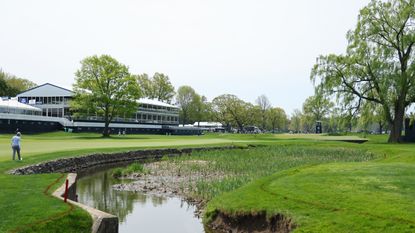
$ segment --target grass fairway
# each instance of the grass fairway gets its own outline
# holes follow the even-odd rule
[[[208,219],[218,210],[228,213],[267,211],[268,214],[283,213],[293,218],[298,227],[297,232],[415,232],[415,192],[413,186],[415,182],[415,145],[390,145],[383,143],[387,138],[383,136],[370,137],[370,142],[361,145],[332,141],[346,139],[342,137],[335,137],[308,135],[224,135],[184,136],[132,135],[103,139],[97,134],[79,134],[50,133],[37,135],[22,135],[22,147],[23,161],[11,161],[10,139],[12,135],[0,135],[0,232],[89,232],[91,223],[88,214],[76,208],[64,217],[60,216],[72,208],[47,195],[63,182],[60,174],[53,174],[22,176],[13,176],[5,173],[12,168],[47,160],[99,152],[115,152],[154,147],[175,147],[240,144],[258,144],[284,146],[289,152],[310,146],[315,151],[335,151],[345,149],[354,149],[371,152],[376,155],[376,159],[369,162],[353,162],[356,158],[346,159],[349,163],[344,163],[339,160],[334,164],[315,153],[319,161],[302,162],[297,160],[308,160],[306,152],[300,156],[290,158],[285,155],[286,160],[279,168],[278,153],[285,153],[284,149],[277,153],[272,160],[275,165],[264,164],[263,170],[278,168],[269,172],[264,172],[252,179],[246,178],[256,169],[238,168],[248,171],[244,179],[250,183],[236,190],[225,187],[221,192],[208,194],[214,198],[208,206],[207,213]],[[212,158],[216,155],[212,153],[206,156]],[[254,152],[248,156],[255,156]]]
[[[379,159],[370,162],[360,163],[336,163],[305,166],[276,173],[271,176],[259,179],[233,192],[226,193],[212,200],[207,208],[205,221],[210,221],[218,211],[234,216],[243,213],[261,213],[265,212],[270,216],[281,213],[293,219],[298,228],[293,232],[415,232],[415,174],[415,145],[391,145],[373,142],[363,145],[348,145],[349,148],[360,148],[369,150],[379,155]],[[346,146],[338,144],[337,147]]]
[[[68,134],[60,132],[35,135],[22,135],[22,153],[23,161],[11,161],[11,153],[10,142],[12,135],[0,135],[0,232],[90,232],[91,220],[86,212],[76,208],[63,218],[60,216],[72,208],[53,197],[49,196],[57,187],[63,183],[64,179],[59,179],[61,174],[53,174],[22,176],[15,176],[6,174],[10,169],[43,161],[64,157],[76,156],[100,152],[107,153],[154,147],[182,147],[200,145],[212,145],[231,144],[232,140],[226,138],[187,136],[180,137],[174,136],[146,135],[134,135],[122,137],[117,136],[105,139],[98,134]],[[48,186],[57,181],[55,185],[48,190]]]
[[[27,158],[29,156],[55,152],[60,152],[65,151],[70,153],[70,151],[100,148],[100,149],[121,148],[131,148],[154,147],[177,146],[212,144],[230,143],[231,140],[223,138],[204,137],[192,136],[171,136],[149,135],[140,135],[114,136],[110,138],[103,138],[98,134],[72,134],[59,132],[57,133],[50,133],[38,135],[22,135],[22,151],[23,157]],[[10,142],[12,135],[0,135],[0,161],[11,160],[11,151]]]

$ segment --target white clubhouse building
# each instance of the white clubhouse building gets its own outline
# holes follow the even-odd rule
[[[104,125],[102,117],[92,115],[87,117],[79,118],[74,118],[71,113],[70,102],[74,96],[74,92],[70,90],[48,83],[46,83],[18,94],[16,98],[0,100],[0,131],[14,132],[17,128],[23,132],[41,132],[59,130],[63,129],[74,132],[102,132]],[[163,134],[200,134],[201,130],[188,128],[179,127],[179,107],[170,104],[155,100],[142,98],[137,100],[139,107],[133,116],[117,116],[110,125],[110,129],[112,133],[124,132],[129,133]]]

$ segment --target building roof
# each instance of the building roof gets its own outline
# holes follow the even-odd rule
[[[15,98],[10,99],[6,100],[2,100],[0,97],[0,107],[2,107],[14,109],[30,110],[33,111],[43,111],[39,108],[35,107],[25,104],[18,102],[19,101]]]
[[[74,94],[74,92],[70,90],[48,83],[46,83],[39,86],[32,88],[21,93],[16,96],[19,97],[44,97],[63,96],[67,97],[75,95]]]
[[[221,128],[223,126],[222,123],[216,122],[196,122],[192,125],[196,126],[205,127],[216,127]]]
[[[45,84],[32,88],[21,93],[16,96],[19,97],[43,97],[64,96],[73,96],[74,92],[68,89],[57,86],[49,83],[45,83]],[[174,108],[180,108],[176,106],[156,100],[146,98],[142,98],[137,101],[137,102],[141,104],[146,104],[160,106]]]
[[[146,104],[160,106],[174,108],[180,108],[178,107],[177,106],[162,102],[157,100],[145,98],[140,98],[137,102],[140,104]]]

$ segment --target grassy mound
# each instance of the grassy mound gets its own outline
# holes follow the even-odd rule
[[[260,213],[265,212],[268,217],[281,214],[292,219],[297,227],[294,232],[415,232],[415,211],[414,204],[415,190],[412,186],[415,182],[415,164],[370,162],[368,163],[343,163],[309,166],[281,172],[254,182],[233,192],[219,196],[211,201],[207,208],[205,222],[212,222],[220,213],[232,216]]]
[[[201,200],[208,201],[212,198],[225,192],[229,192],[249,183],[259,178],[270,175],[276,172],[296,167],[307,165],[338,162],[362,162],[371,160],[376,158],[375,154],[360,149],[344,147],[330,147],[316,146],[307,142],[306,144],[285,144],[262,146],[253,148],[221,151],[195,152],[190,156],[186,156],[171,158],[169,160],[172,167],[179,167],[181,173],[191,177],[191,174],[202,174],[193,182],[189,182],[189,189],[193,190],[191,198]],[[326,142],[321,145],[329,145]]]

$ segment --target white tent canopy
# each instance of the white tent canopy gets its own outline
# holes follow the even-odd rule
[[[198,126],[201,127],[218,128],[221,128],[223,125],[221,123],[217,122],[196,122],[192,125],[196,127]]]
[[[34,107],[29,105],[18,102],[19,101],[15,98],[10,99],[6,100],[4,100],[0,98],[0,108],[14,109],[27,110],[32,111],[36,111],[40,112],[43,111],[39,108]]]
[[[162,102],[157,100],[145,98],[142,98],[137,101],[140,104],[145,104],[158,106],[174,108],[178,108],[177,106]]]

